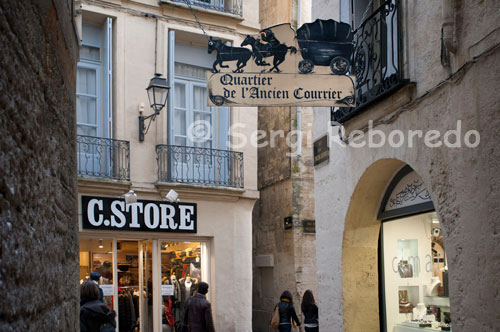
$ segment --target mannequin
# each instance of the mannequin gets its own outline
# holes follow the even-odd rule
[[[418,303],[416,307],[413,310],[413,320],[423,320],[425,315],[426,315],[427,309],[424,303]]]
[[[185,280],[185,284],[184,282],[185,287],[186,299],[190,297],[191,295],[191,290],[192,282],[190,276],[188,275]]]
[[[426,296],[437,296],[438,294],[437,287],[441,284],[440,279],[439,277],[433,277],[432,276],[430,285],[427,286]]]

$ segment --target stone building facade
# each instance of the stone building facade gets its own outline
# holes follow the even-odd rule
[[[206,75],[211,71],[217,52],[208,53],[208,37],[238,46],[245,36],[259,31],[259,0],[189,1],[191,8],[183,0],[93,1],[76,1],[82,41],[78,70],[80,82],[77,99],[81,101],[78,122],[78,217],[80,229],[80,279],[89,278],[91,272],[100,272],[100,284],[106,291],[105,301],[118,312],[119,332],[139,322],[141,331],[178,331],[185,301],[194,291],[199,280],[210,284],[209,297],[217,330],[232,331],[251,331],[252,317],[252,209],[259,196],[257,184],[257,149],[249,145],[233,149],[231,143],[237,144],[238,135],[249,136],[257,127],[257,108],[207,107]],[[170,90],[166,106],[153,120],[145,118],[144,141],[139,134],[139,117],[153,114],[145,89],[156,72],[167,80]],[[140,317],[130,317],[124,307],[130,308],[128,298],[136,299],[134,306]],[[138,201],[129,205],[124,203],[124,195],[130,190],[134,190]],[[168,201],[166,196],[172,190],[176,191],[181,202]],[[207,134],[200,138],[198,129]],[[96,109],[99,113],[97,120],[93,115]],[[202,127],[195,127],[199,120]]]
[[[496,73],[500,67],[500,18],[497,1],[390,1],[386,4],[375,1],[354,1],[355,9],[349,8],[350,1],[330,1],[335,11],[325,13],[324,1],[313,1],[313,18],[332,18],[354,24],[354,28],[362,27],[363,18],[370,21],[379,14],[392,13],[396,5],[399,42],[392,43],[392,47],[398,47],[399,87],[355,109],[341,110],[314,109],[314,134],[316,140],[326,134],[330,136],[330,161],[315,167],[315,211],[317,223],[317,259],[320,317],[320,331],[385,331],[391,318],[398,320],[393,331],[407,331],[402,322],[412,318],[401,311],[405,302],[400,298],[400,311],[388,312],[389,304],[382,301],[398,293],[388,294],[383,283],[388,276],[383,269],[388,264],[382,255],[389,248],[383,245],[388,225],[400,221],[399,217],[384,219],[384,196],[389,193],[398,173],[408,166],[426,187],[434,215],[425,225],[441,225],[435,234],[426,229],[424,238],[441,241],[446,250],[446,258],[433,258],[433,264],[446,264],[437,273],[447,272],[447,282],[438,277],[449,293],[437,298],[447,302],[445,311],[450,312],[453,331],[485,331],[497,329],[500,324],[498,293],[492,290],[499,283],[498,246],[498,230],[500,217],[498,188],[500,151],[498,147],[500,118],[499,79]],[[400,272],[398,277],[400,296],[410,295],[414,286],[417,293],[413,306],[420,302],[434,310],[436,299],[425,292],[428,285],[411,285],[415,277]],[[375,46],[372,51],[384,57],[392,52],[387,43]],[[338,133],[339,125],[332,127],[328,123],[332,118],[343,125],[342,138]],[[410,232],[399,238],[398,244],[418,236]],[[425,210],[413,210],[413,219],[426,217]],[[392,260],[403,267],[411,264],[397,256]],[[390,22],[380,34],[389,41]],[[422,130],[422,136],[408,136],[410,131]],[[393,83],[388,83],[375,93],[380,93]],[[404,136],[404,145],[399,142],[400,130]],[[379,66],[386,69],[390,66],[388,61]],[[358,52],[360,64],[366,59]],[[385,6],[386,11],[376,11],[379,6]],[[382,135],[386,137],[385,144],[380,144]],[[358,78],[358,84],[364,79],[362,74]],[[370,147],[370,131],[374,136]]]
[[[274,306],[279,301],[279,297],[284,290],[289,290],[292,294],[299,314],[300,301],[305,290],[310,289],[317,295],[316,279],[315,232],[303,227],[304,222],[314,222],[314,185],[313,180],[312,129],[313,115],[312,108],[270,107],[259,107],[258,128],[263,131],[269,144],[258,149],[258,185],[260,192],[260,197],[255,206],[253,214],[253,325],[254,331],[267,331]],[[306,1],[261,1],[260,23],[263,28],[282,23],[290,22],[295,28],[303,22],[308,22],[310,13],[310,3]],[[298,131],[303,139],[298,139]]]
[[[78,315],[78,231],[76,215],[77,208],[75,139],[76,135],[75,116],[75,69],[78,53],[77,39],[72,18],[72,1],[58,0],[48,2],[36,1],[9,1],[0,4],[0,198],[0,312],[0,330],[13,332],[47,330],[56,331],[77,331],[79,322]]]

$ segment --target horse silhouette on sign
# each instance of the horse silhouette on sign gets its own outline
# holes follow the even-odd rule
[[[225,45],[221,40],[213,40],[211,37],[208,43],[208,53],[211,54],[215,50],[217,53],[216,61],[213,64],[213,72],[216,73],[221,71],[217,69],[217,64],[222,68],[229,68],[229,65],[223,65],[223,62],[230,61],[237,61],[236,68],[233,72],[235,73],[239,73],[243,72],[243,67],[245,67],[248,61],[252,56],[252,51],[246,48],[240,47],[234,47]]]
[[[297,53],[297,49],[293,46],[288,47],[285,43],[281,43],[276,37],[273,31],[269,29],[264,29],[261,34],[262,40],[267,43],[263,43],[258,39],[250,35],[248,35],[241,44],[241,46],[251,45],[253,55],[256,65],[261,66],[267,66],[271,65],[264,60],[265,58],[273,56],[273,67],[269,68],[269,72],[275,71],[278,73],[282,71],[277,67],[285,61],[286,55],[289,49],[291,54]]]

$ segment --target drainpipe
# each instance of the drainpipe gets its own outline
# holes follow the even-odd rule
[[[302,109],[301,107],[297,107],[297,130],[298,134],[297,141],[297,148],[296,152],[298,157],[302,157]],[[297,8],[297,28],[300,28],[302,24],[302,0],[298,0]]]
[[[442,25],[443,33],[443,41],[444,45],[449,52],[455,53],[457,49],[457,44],[455,36],[455,32],[456,28],[455,23],[455,16],[457,5],[457,0],[443,0],[442,5],[442,15],[443,21]]]

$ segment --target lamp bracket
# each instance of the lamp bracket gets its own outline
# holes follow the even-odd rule
[[[152,121],[154,121],[156,116],[160,113],[156,112],[147,116],[139,115],[139,140],[140,142],[144,141],[144,138],[148,131],[150,127]],[[145,120],[149,120],[149,121],[147,126],[146,128],[145,121]]]

